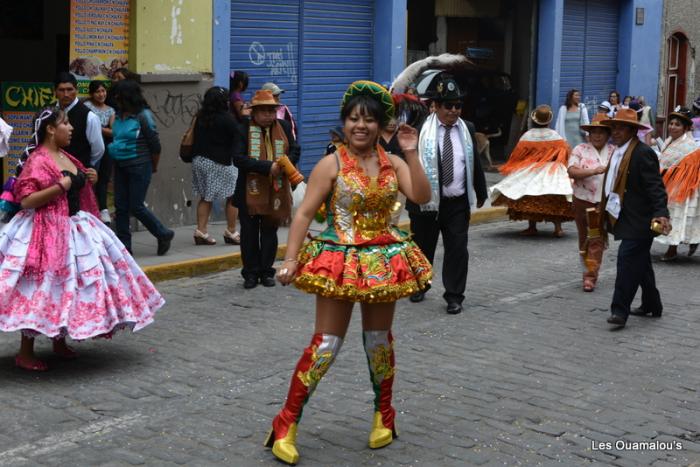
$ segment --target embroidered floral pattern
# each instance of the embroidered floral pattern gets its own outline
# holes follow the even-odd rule
[[[313,344],[312,348],[311,365],[306,372],[299,371],[297,376],[304,385],[311,390],[313,390],[324,375],[332,363],[333,359],[333,351],[327,351],[318,353],[318,346]]]
[[[112,334],[114,330],[126,327],[138,330],[151,323],[156,311],[164,304],[164,300],[112,232],[90,214],[81,211],[70,219],[67,252],[63,265],[55,271],[48,270],[28,272],[25,268],[32,222],[31,210],[21,216],[16,216],[0,233],[0,330],[7,331],[23,330],[27,335],[43,334],[50,337],[67,336],[77,340]]]
[[[391,361],[391,357],[393,350],[393,341],[386,346],[381,344],[371,349],[368,349],[369,357],[370,370],[375,384],[380,385],[384,380],[393,377],[395,371]]]

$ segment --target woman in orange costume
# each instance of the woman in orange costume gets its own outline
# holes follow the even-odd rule
[[[573,189],[567,171],[569,148],[566,141],[555,131],[548,127],[553,115],[549,105],[540,105],[531,114],[533,128],[523,134],[506,163],[500,169],[500,173],[505,176],[503,180],[491,188],[491,202],[493,206],[502,205],[508,206],[508,214],[511,220],[528,220],[529,226],[521,235],[537,235],[536,222],[547,221],[555,223],[554,236],[559,237],[563,236],[561,222],[573,220],[572,201]]]
[[[689,110],[684,108],[677,108],[667,116],[669,137],[666,141],[658,159],[669,198],[668,203],[673,229],[668,236],[661,236],[654,238],[658,243],[669,246],[666,252],[661,258],[662,261],[673,261],[677,259],[678,253],[678,246],[683,243],[689,245],[688,256],[692,256],[696,251],[700,242],[700,195],[697,190],[700,182],[700,152],[691,132],[693,125],[692,116]]]
[[[369,448],[381,448],[391,443],[396,436],[395,413],[391,403],[395,364],[391,330],[396,300],[425,289],[432,276],[430,264],[408,234],[389,224],[399,190],[414,202],[425,203],[430,197],[430,186],[417,154],[418,134],[414,128],[403,124],[399,129],[398,139],[406,161],[385,152],[377,142],[381,130],[395,114],[391,95],[381,85],[368,81],[357,81],[344,94],[341,114],[346,142],[333,155],[321,159],[311,174],[304,199],[296,214],[290,229],[287,248],[287,258],[278,272],[278,279],[283,285],[294,283],[299,289],[317,295],[315,332],[308,347],[304,351],[294,371],[285,405],[272,422],[272,428],[265,443],[277,458],[293,465],[300,459],[296,447],[296,430],[304,405],[338,354],[350,321],[354,303],[361,303],[363,340],[375,396],[375,415],[369,438]],[[327,208],[327,229],[302,247],[310,222],[323,203]]]

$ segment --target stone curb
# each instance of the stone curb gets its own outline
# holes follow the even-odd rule
[[[143,270],[152,282],[158,282],[215,273],[241,267],[242,263],[240,252],[229,254],[169,263],[144,267]],[[471,216],[470,225],[476,225],[491,222],[506,220],[507,209],[503,207],[493,207],[479,210]],[[286,252],[286,243],[278,246],[277,259],[283,259]],[[409,221],[404,221],[398,225],[403,229],[408,229]]]

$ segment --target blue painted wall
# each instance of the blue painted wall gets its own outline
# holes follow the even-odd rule
[[[372,79],[378,82],[390,82],[405,68],[407,5],[407,0],[376,0],[374,16],[374,45],[373,76],[363,77],[365,79]],[[231,0],[214,0],[213,55],[214,83],[221,86],[228,86],[228,76],[230,69]]]
[[[556,111],[559,95],[561,68],[560,63],[562,40],[564,4],[564,0],[541,0],[539,4],[538,43],[537,59],[536,92],[535,105],[544,104],[550,104]]]
[[[656,0],[622,0],[620,4],[620,11],[617,90],[623,95],[644,95],[649,105],[656,109],[658,86],[663,13],[663,2]],[[556,108],[559,104],[561,67],[560,60],[562,43],[564,0],[540,0],[539,9],[536,104],[547,103]],[[645,8],[645,25],[635,25],[635,8]]]
[[[229,73],[230,55],[230,32],[231,10],[231,0],[214,0],[213,21],[213,62],[214,84],[219,86],[228,87],[229,81],[228,77]]]
[[[373,80],[380,83],[391,82],[405,68],[407,5],[407,0],[375,0],[374,63],[374,75]]]
[[[657,107],[657,100],[662,38],[663,2],[656,0],[628,0],[621,4],[619,32],[620,30],[618,69],[618,88],[622,95],[644,95],[647,102],[655,111]],[[645,20],[643,25],[635,25],[635,18],[636,8],[645,8]]]

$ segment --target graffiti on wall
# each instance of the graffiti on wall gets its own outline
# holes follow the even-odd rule
[[[169,90],[165,90],[154,94],[151,99],[151,108],[158,122],[158,125],[167,128],[181,124],[188,126],[199,109],[201,99],[201,95],[197,93],[173,93]]]
[[[298,71],[297,62],[298,52],[296,44],[292,42],[288,42],[285,47],[280,47],[271,50],[266,48],[261,42],[255,41],[250,44],[248,51],[249,59],[251,64],[257,67],[263,67],[267,69],[273,81],[283,78],[295,85],[298,81]]]

